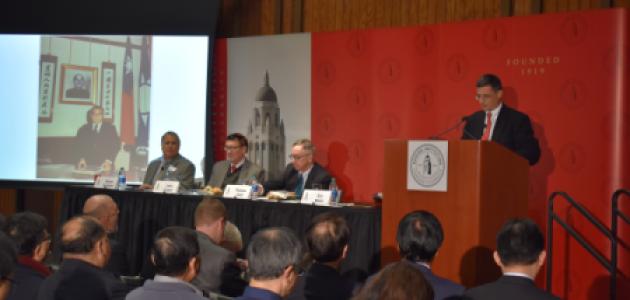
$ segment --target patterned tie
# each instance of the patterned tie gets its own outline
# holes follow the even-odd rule
[[[485,130],[483,135],[481,139],[482,140],[486,141],[490,139],[490,132],[492,128],[492,112],[487,112],[487,117]]]
[[[300,200],[304,189],[304,182],[302,174],[298,174],[297,184],[295,190],[296,198]]]

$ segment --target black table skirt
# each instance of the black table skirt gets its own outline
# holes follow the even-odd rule
[[[379,267],[381,226],[381,208],[371,207],[347,207],[337,208],[286,203],[275,203],[234,199],[219,199],[226,204],[229,220],[240,228],[245,246],[253,234],[261,229],[272,226],[285,226],[293,229],[301,237],[313,216],[320,213],[333,210],[345,217],[351,229],[351,234],[348,257],[342,265],[342,272],[350,272],[359,277],[374,273]],[[173,195],[139,191],[119,191],[80,186],[71,186],[66,188],[60,214],[60,225],[71,217],[81,213],[84,202],[90,196],[96,194],[108,194],[117,202],[120,211],[117,238],[126,248],[130,274],[139,274],[156,233],[164,227],[176,225],[193,228],[194,211],[202,196],[194,195]]]

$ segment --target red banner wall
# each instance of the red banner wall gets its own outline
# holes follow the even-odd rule
[[[529,214],[545,230],[546,198],[554,191],[566,191],[606,225],[610,226],[611,194],[616,188],[630,187],[629,139],[630,135],[630,100],[627,90],[629,79],[627,10],[616,9],[525,17],[519,17],[419,27],[320,33],[312,33],[312,138],[318,148],[317,159],[333,173],[344,191],[344,200],[370,201],[373,194],[381,190],[383,181],[383,140],[388,139],[424,139],[457,123],[461,117],[480,109],[475,99],[475,82],[482,73],[495,73],[503,79],[505,103],[530,115],[543,152],[540,162],[531,169]],[[607,297],[608,277],[605,269],[558,226],[555,225],[553,293],[564,299],[598,299]],[[610,243],[582,217],[559,201],[556,209],[605,256],[609,257]],[[630,298],[630,250],[630,226],[621,225],[619,299]],[[225,42],[218,42],[216,59],[227,59]],[[219,114],[226,104],[224,91],[223,98],[214,98],[215,112]],[[220,152],[223,135],[215,135],[216,154]],[[630,199],[622,199],[622,210],[630,214]],[[443,138],[458,139],[462,131],[454,131]],[[225,64],[215,63],[215,72],[226,72]],[[225,124],[225,119],[213,114],[213,122]],[[382,241],[383,248],[394,241]]]

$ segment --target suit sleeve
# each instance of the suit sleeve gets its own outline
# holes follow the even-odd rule
[[[462,136],[461,139],[466,140],[470,140],[475,139],[473,135],[472,137],[473,125],[472,127],[472,122],[468,121],[466,121],[466,123],[462,132]]]
[[[182,170],[181,172],[181,176],[180,183],[182,188],[188,189],[192,189],[194,185],[194,184],[195,165],[189,162],[188,163],[184,165]]]
[[[515,148],[517,153],[528,160],[529,164],[532,165],[536,164],[539,161],[540,155],[539,141],[535,138],[531,123],[531,122],[528,116],[524,116],[519,123],[516,130],[514,139],[515,141]]]
[[[116,131],[116,129],[113,125],[109,125],[111,126],[108,126],[108,130],[106,140],[107,140],[106,144],[108,148],[108,150],[106,154],[106,159],[108,159],[113,162],[115,162],[116,157],[120,148],[121,143]],[[102,163],[104,162],[100,162],[98,163]]]

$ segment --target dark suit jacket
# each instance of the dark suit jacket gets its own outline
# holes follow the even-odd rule
[[[37,299],[40,300],[52,300],[59,299],[59,294],[66,294],[71,296],[73,293],[82,292],[89,293],[90,299],[124,299],[129,289],[119,280],[110,273],[97,267],[83,261],[74,259],[65,259],[61,264],[58,271],[44,280],[40,288]]]
[[[436,275],[428,268],[422,265],[416,263],[412,263],[414,267],[418,268],[421,271],[425,278],[431,285],[434,291],[434,299],[437,300],[446,299],[449,297],[462,295],[465,290],[463,286],[444,278],[442,278]]]
[[[129,266],[126,254],[126,250],[125,245],[122,244],[115,239],[110,236],[111,255],[109,260],[107,264],[104,269],[110,272],[115,276],[128,275],[129,270]]]
[[[175,167],[176,171],[172,172],[171,176],[178,179],[180,182],[180,189],[192,189],[194,184],[195,167],[192,162],[181,155],[179,155],[173,159],[167,164]],[[159,167],[162,167],[162,158],[157,158],[149,163],[143,182],[145,184],[149,184],[153,185],[158,180],[163,180],[164,172],[161,173],[162,176],[155,176],[161,171]],[[159,177],[161,178],[154,178]]]
[[[466,291],[465,295],[465,299],[502,300],[506,299],[513,300],[530,300],[534,299],[539,300],[557,300],[558,298],[535,286],[534,281],[528,278],[516,276],[502,276],[497,281],[480,286]]]
[[[13,277],[14,282],[11,287],[7,300],[36,299],[40,287],[49,272],[45,274],[35,268],[29,266],[20,262],[17,265]],[[45,268],[45,265],[39,264],[41,268]]]
[[[98,167],[107,159],[114,162],[120,148],[121,143],[115,127],[108,123],[103,122],[98,133],[92,130],[92,124],[88,123],[79,128],[75,140],[75,146],[77,161],[81,158],[85,158],[87,166]]]
[[[198,274],[191,283],[203,291],[218,293],[233,297],[241,295],[247,286],[247,282],[240,278],[240,270],[236,264],[236,258],[235,254],[224,248],[216,244],[201,232],[197,232],[197,237],[200,248],[199,256],[201,260],[201,265]]]
[[[522,157],[528,160],[530,165],[536,164],[540,157],[540,150],[538,141],[534,136],[530,118],[525,114],[509,107],[504,102],[497,118],[491,140],[502,145],[518,154]],[[478,111],[468,118],[464,130],[462,139],[481,139],[485,126],[484,122],[486,117],[485,111]]]
[[[293,166],[293,164],[288,164],[284,172],[281,180],[270,180],[264,184],[265,192],[273,190],[279,190],[294,191],[297,185],[298,171]],[[329,173],[322,167],[318,163],[314,163],[312,168],[304,185],[304,189],[311,189],[314,184],[321,184],[323,189],[327,189],[332,179]]]
[[[305,277],[304,291],[303,293],[306,300],[343,300],[351,298],[355,283],[341,276],[338,271],[326,265],[315,262],[309,269]]]

